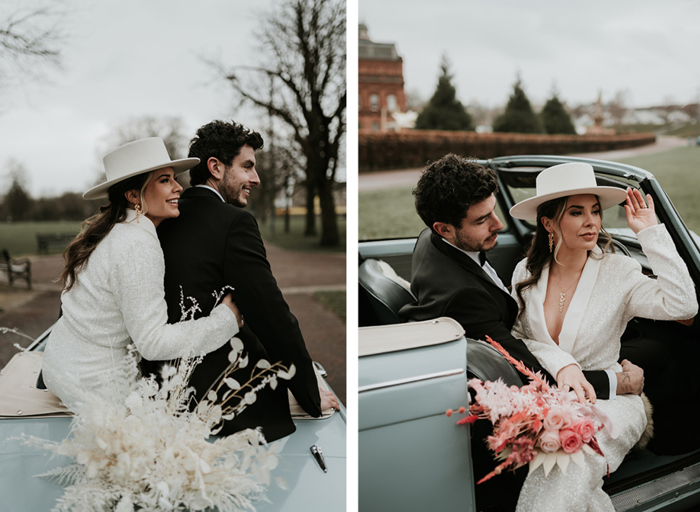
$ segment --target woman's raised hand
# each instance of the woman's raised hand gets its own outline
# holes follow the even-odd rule
[[[639,190],[627,187],[627,197],[625,207],[624,205],[628,225],[632,231],[636,234],[648,227],[654,226],[658,223],[656,218],[653,199],[648,193],[647,196],[648,207],[643,197]]]
[[[230,292],[223,299],[222,303],[231,309],[231,311],[235,314],[238,324],[239,329],[243,328],[244,323],[243,316],[234,302],[232,300]]]

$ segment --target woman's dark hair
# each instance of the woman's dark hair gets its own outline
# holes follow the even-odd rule
[[[563,197],[544,202],[538,207],[535,233],[528,247],[526,257],[526,269],[530,273],[530,277],[521,282],[515,284],[515,290],[521,307],[518,316],[522,315],[526,307],[522,294],[524,290],[532,286],[538,282],[545,266],[551,264],[552,260],[557,261],[557,257],[562,241],[560,226],[561,219],[565,211],[568,197]],[[557,235],[557,242],[552,252],[549,251],[548,232],[541,221],[542,217],[552,219]],[[612,239],[605,229],[601,225],[601,229],[597,244],[601,247],[603,253],[615,251],[612,245]],[[603,213],[600,209],[601,222]]]
[[[491,169],[478,164],[475,160],[468,159],[452,154],[448,154],[426,168],[413,191],[416,211],[427,226],[432,229],[435,222],[442,222],[456,226],[460,226],[470,206],[482,202],[498,190],[497,178],[495,172]]]
[[[147,208],[143,199],[144,191],[153,172],[147,172],[127,179],[115,184],[108,189],[109,204],[101,208],[99,213],[87,219],[82,223],[81,232],[66,248],[64,252],[64,259],[66,264],[60,276],[60,280],[66,292],[70,290],[76,281],[77,275],[84,266],[97,246],[111,230],[114,225],[125,220],[127,208],[129,203],[125,195],[129,190],[139,190],[144,214]]]
[[[263,140],[260,134],[232,121],[228,122],[215,120],[199,128],[191,141],[188,156],[199,158],[200,162],[190,170],[190,185],[204,184],[211,175],[207,164],[208,159],[212,157],[216,158],[226,166],[230,166],[234,158],[239,154],[242,147],[249,144],[254,150],[262,148]]]

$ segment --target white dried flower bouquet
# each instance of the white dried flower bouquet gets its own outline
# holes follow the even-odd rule
[[[210,437],[219,432],[222,419],[231,419],[255,401],[257,391],[266,385],[275,387],[278,379],[289,379],[295,374],[293,365],[289,368],[262,360],[255,365],[247,382],[239,383],[230,376],[233,371],[248,366],[247,356],[242,355],[243,345],[237,337],[231,340],[230,364],[215,386],[192,412],[188,406],[194,391],[187,386],[192,371],[202,358],[180,360],[177,365],[164,367],[160,387],[153,378],[139,378],[135,352],[130,353],[121,370],[124,378],[117,381],[127,390],[114,388],[115,400],[83,392],[83,402],[72,423],[70,435],[60,443],[29,437],[24,441],[59,455],[71,457],[75,463],[43,474],[68,487],[54,511],[123,511],[200,510],[216,507],[220,511],[254,510],[252,501],[259,498],[270,481],[270,471],[278,465],[275,449],[267,445],[261,433],[250,429],[211,441]]]

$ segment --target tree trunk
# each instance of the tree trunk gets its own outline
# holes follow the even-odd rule
[[[326,247],[335,247],[339,245],[340,241],[339,232],[337,224],[337,215],[335,209],[335,202],[333,194],[333,182],[325,179],[319,186],[319,193],[321,209],[321,234],[320,245]]]
[[[292,200],[290,192],[290,178],[287,174],[285,181],[285,207],[284,226],[284,230],[285,234],[289,234],[290,232],[291,213],[290,211]]]
[[[315,193],[315,188],[311,176],[309,176],[307,171],[307,187],[306,208],[305,225],[304,236],[315,236],[317,235],[315,219],[314,203]]]

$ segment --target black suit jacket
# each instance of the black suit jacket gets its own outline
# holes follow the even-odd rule
[[[430,229],[426,229],[420,235],[413,252],[411,289],[418,301],[402,307],[399,314],[408,319],[418,321],[427,320],[442,316],[453,318],[461,324],[468,338],[484,340],[487,335],[504,346],[510,354],[534,371],[541,371],[550,382],[556,382],[541,366],[537,360],[529,351],[522,340],[514,338],[510,333],[518,312],[517,303],[511,296],[493,282],[479,265],[466,254],[447,243]],[[610,387],[607,374],[601,371],[583,373],[595,389],[597,398],[609,399]],[[528,378],[521,376],[524,383]]]
[[[170,322],[180,321],[180,296],[193,297],[201,309],[194,317],[209,315],[216,301],[212,292],[219,291],[226,285],[233,287],[232,297],[244,317],[244,326],[238,335],[243,342],[250,359],[249,366],[233,376],[240,382],[246,382],[255,363],[262,357],[273,363],[280,361],[286,365],[295,364],[297,374],[289,381],[281,381],[274,391],[268,386],[257,393],[257,400],[239,416],[225,423],[221,433],[225,435],[247,428],[261,427],[268,442],[283,437],[295,430],[290,414],[286,383],[303,409],[312,416],[321,416],[320,396],[311,358],[307,350],[296,319],[289,309],[272,273],[256,220],[249,211],[224,203],[212,190],[194,187],[183,192],[179,204],[180,216],[161,222],[158,232],[165,258],[165,290]],[[191,380],[199,399],[228,364],[230,345],[226,344],[218,350],[207,355],[194,371]],[[186,299],[185,307],[192,306]]]

